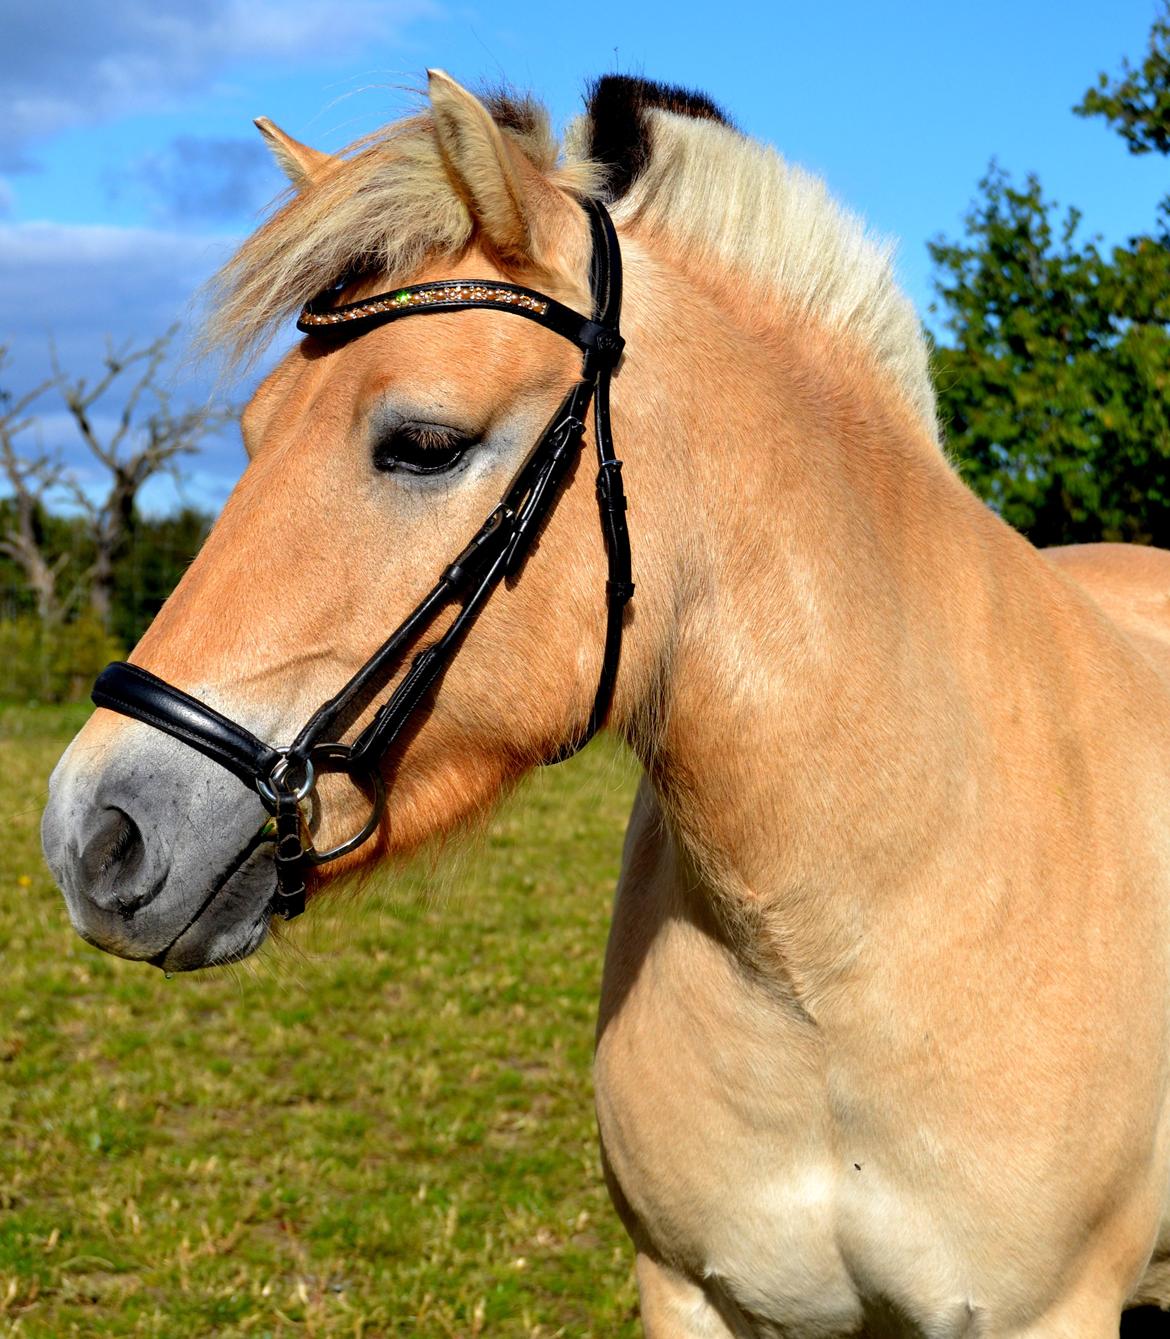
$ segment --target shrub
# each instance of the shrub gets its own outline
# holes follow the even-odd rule
[[[121,649],[93,617],[84,616],[70,623],[48,626],[32,616],[0,621],[0,701],[54,703],[73,702],[85,699],[95,676],[104,665],[122,654]]]

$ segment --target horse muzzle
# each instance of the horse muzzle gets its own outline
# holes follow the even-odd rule
[[[75,740],[54,771],[41,828],[45,858],[65,897],[74,927],[87,942],[124,958],[149,961],[167,970],[187,970],[235,961],[256,950],[267,935],[276,880],[270,822],[260,798],[209,760],[138,723],[124,722],[86,746],[94,722]]]

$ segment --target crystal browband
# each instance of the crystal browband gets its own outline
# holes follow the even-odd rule
[[[615,367],[621,356],[623,341],[618,332],[537,291],[501,281],[481,279],[426,282],[378,294],[348,304],[336,304],[340,284],[320,294],[305,305],[296,324],[300,332],[319,337],[335,336],[344,339],[400,318],[423,314],[485,309],[511,312],[548,328],[579,346],[587,357],[582,369],[587,379],[601,366]]]
[[[423,284],[331,309],[323,309],[319,299],[305,306],[298,321],[299,328],[326,326],[363,319],[405,309],[436,304],[481,306],[502,305],[520,308],[539,316],[545,315],[549,308],[549,301],[513,286],[469,281]]]

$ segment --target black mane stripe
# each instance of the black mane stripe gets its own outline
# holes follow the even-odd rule
[[[607,168],[607,193],[610,202],[622,199],[646,166],[651,149],[646,112],[658,108],[680,115],[714,121],[732,127],[731,119],[705,94],[683,88],[625,75],[606,75],[592,83],[585,103],[591,123],[589,157]]]

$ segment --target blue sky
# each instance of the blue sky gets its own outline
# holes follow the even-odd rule
[[[1132,158],[1104,124],[1075,118],[1069,110],[1098,73],[1143,55],[1156,0],[1023,0],[779,3],[769,5],[594,1],[587,6],[520,3],[450,4],[442,0],[207,0],[196,7],[185,0],[43,0],[33,5],[0,0],[0,342],[13,350],[7,384],[18,391],[44,373],[50,336],[70,369],[95,368],[106,336],[148,339],[179,319],[193,329],[192,295],[283,186],[249,122],[262,113],[317,147],[333,150],[407,110],[428,65],[440,65],[468,84],[505,80],[540,95],[559,125],[577,112],[586,80],[613,68],[701,88],[724,106],[741,128],[825,177],[835,193],[898,244],[898,273],[924,316],[932,294],[927,239],[960,234],[962,217],[992,156],[1015,175],[1038,171],[1048,194],[1083,209],[1087,226],[1113,241],[1147,227],[1168,184],[1164,160]],[[243,462],[232,436],[185,466],[184,497],[207,506],[221,502]],[[71,453],[68,426],[46,401],[45,443]],[[173,374],[182,395],[207,395],[210,377],[186,366]],[[172,485],[159,484],[150,499],[156,508],[173,502]]]

